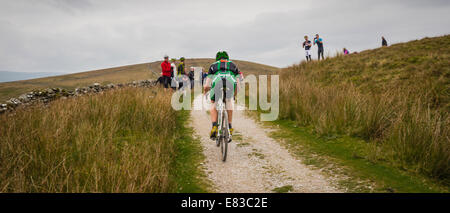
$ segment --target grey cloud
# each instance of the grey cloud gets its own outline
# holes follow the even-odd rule
[[[93,4],[88,0],[44,0],[43,3],[47,3],[50,5],[55,7],[66,11],[81,10],[85,10],[93,6]]]
[[[278,66],[286,66],[303,59],[303,51],[300,46],[305,34],[312,36],[317,32],[324,38],[326,51],[331,55],[345,47],[352,51],[378,47],[381,35],[385,35],[389,43],[406,41],[423,37],[447,34],[449,30],[444,27],[450,24],[449,14],[450,4],[445,1],[431,1],[407,0],[389,1],[385,0],[375,1],[348,0],[342,1],[329,0],[315,1],[230,1],[226,6],[213,1],[94,1],[48,0],[44,1],[7,1],[0,10],[0,70],[41,72],[45,71],[52,72],[59,71],[72,72],[159,60],[165,53],[173,57],[213,57],[218,49],[227,49],[233,58],[248,60]]]

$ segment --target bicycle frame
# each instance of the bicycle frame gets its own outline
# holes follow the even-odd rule
[[[228,113],[226,109],[226,79],[222,77],[222,80],[224,84],[222,92],[222,95],[216,103],[217,103],[216,108],[218,112],[218,134],[216,138],[216,145],[221,147],[222,157],[222,161],[226,161],[228,143],[231,141],[231,136],[229,133],[228,117]]]
[[[218,119],[218,125],[219,123],[218,130],[218,138],[222,136],[223,136],[223,131],[225,131],[229,132],[229,128],[228,125],[224,125],[224,124],[228,124],[228,112],[227,112],[225,103],[221,100],[217,103]]]

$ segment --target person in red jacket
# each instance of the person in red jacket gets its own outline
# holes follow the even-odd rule
[[[169,58],[166,54],[166,56],[164,56],[164,60],[161,64],[162,72],[162,78],[165,90],[167,90],[171,81],[171,64],[169,62]]]

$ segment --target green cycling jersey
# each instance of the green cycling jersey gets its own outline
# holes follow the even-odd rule
[[[223,59],[218,61],[217,61],[211,65],[208,74],[208,78],[212,79],[211,80],[211,100],[213,100],[214,102],[215,96],[215,89],[217,84],[222,81],[223,78],[225,78],[227,83],[227,87],[232,87],[230,91],[232,92],[226,94],[227,98],[233,97],[235,90],[237,80],[236,79],[239,74],[239,70],[237,66],[232,61]],[[218,84],[223,86],[223,83]]]

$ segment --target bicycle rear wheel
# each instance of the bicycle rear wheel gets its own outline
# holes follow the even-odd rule
[[[218,123],[219,121],[218,131],[216,137],[216,146],[219,147],[221,142],[220,140],[221,136],[221,130],[222,132],[221,126],[222,128],[221,122],[222,124],[223,120],[222,110],[219,110],[218,113]]]
[[[216,146],[219,147],[220,145],[220,141],[219,137],[216,137]]]
[[[227,157],[228,142],[226,141],[225,137],[221,137],[220,143],[222,155],[222,161],[225,162]]]

